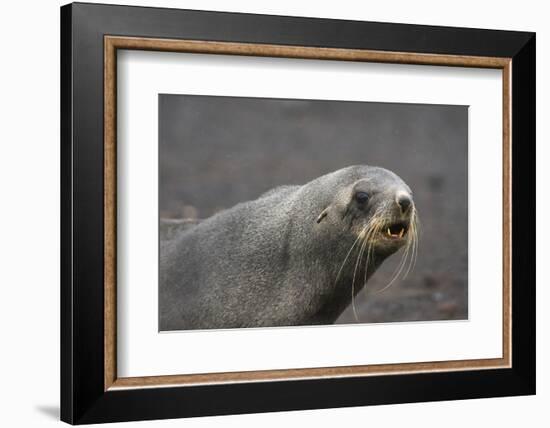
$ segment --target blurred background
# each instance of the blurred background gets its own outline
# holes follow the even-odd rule
[[[468,208],[467,204],[468,142],[468,107],[459,106],[273,99],[160,94],[159,99],[159,209],[161,218],[204,219],[239,202],[254,199],[273,187],[285,184],[304,184],[321,175],[353,164],[367,164],[391,169],[412,188],[420,220],[419,254],[415,269],[403,280],[398,280],[385,291],[378,293],[390,280],[400,258],[400,253],[389,258],[374,275],[356,299],[356,308],[361,322],[384,322],[464,319],[468,318]],[[336,323],[356,323],[349,307]]]

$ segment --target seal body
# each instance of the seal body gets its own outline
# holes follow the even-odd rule
[[[301,186],[284,186],[273,189],[255,200],[242,203],[211,217],[192,227],[172,228],[169,235],[162,235],[160,250],[159,330],[210,329],[325,324],[333,323],[385,258],[395,252],[407,242],[414,211],[411,190],[396,174],[382,168],[366,166],[353,166],[330,173]]]

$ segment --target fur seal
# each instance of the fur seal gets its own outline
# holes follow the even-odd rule
[[[417,247],[416,230],[417,214],[410,188],[395,173],[380,167],[358,165],[341,169],[315,179],[304,185],[280,186],[254,200],[238,204],[191,227],[182,223],[181,229],[172,221],[170,234],[161,234],[160,257],[159,330],[210,329],[330,324],[334,322],[385,259],[404,246],[403,256],[392,282],[400,272],[410,269]]]

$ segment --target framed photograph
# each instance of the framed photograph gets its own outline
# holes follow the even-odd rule
[[[535,394],[535,37],[532,33],[76,3],[61,7],[61,192],[62,196],[61,367],[61,419],[75,424]]]

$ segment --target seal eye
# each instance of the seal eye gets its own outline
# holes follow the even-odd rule
[[[355,194],[355,198],[358,203],[362,204],[366,203],[369,199],[369,197],[368,193],[361,191],[360,191]]]

